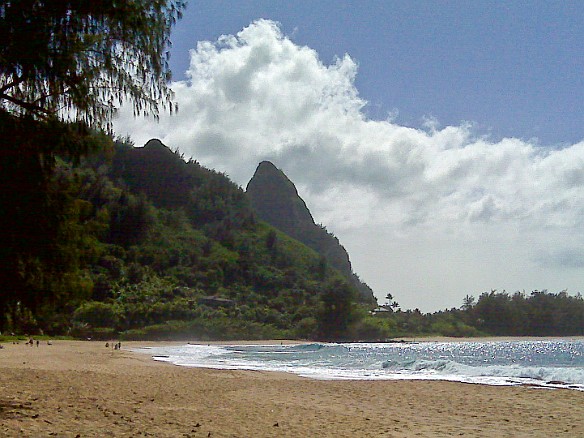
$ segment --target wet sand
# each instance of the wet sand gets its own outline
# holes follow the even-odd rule
[[[489,437],[499,436],[520,437],[584,437],[584,392],[523,387],[497,387],[433,381],[318,381],[280,373],[183,368],[152,360],[149,355],[131,352],[127,348],[154,344],[145,342],[124,343],[121,351],[114,351],[101,342],[53,341],[53,345],[31,346],[6,344],[0,351],[0,436],[17,437],[138,437],[142,436],[175,437],[446,437],[454,436]]]

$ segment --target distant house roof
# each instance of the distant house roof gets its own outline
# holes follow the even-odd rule
[[[237,304],[234,300],[223,298],[215,296],[207,296],[199,298],[198,303],[201,304],[206,305],[210,307],[233,307]]]
[[[379,307],[374,309],[373,308],[372,312],[390,312],[392,311],[388,309],[383,307]]]

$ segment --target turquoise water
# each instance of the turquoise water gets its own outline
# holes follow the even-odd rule
[[[288,372],[315,379],[398,380],[444,380],[493,385],[532,385],[546,387],[558,387],[584,390],[584,340],[552,340],[518,341],[393,343],[352,343],[340,344],[318,343],[295,345],[191,345],[160,347],[140,350],[150,354],[156,359],[182,366],[227,369],[241,369]]]

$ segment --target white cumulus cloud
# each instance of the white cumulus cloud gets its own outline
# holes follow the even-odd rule
[[[556,151],[509,137],[496,142],[475,134],[471,124],[442,127],[432,119],[420,130],[399,125],[394,118],[382,121],[368,119],[363,110],[367,103],[359,95],[354,83],[358,70],[357,62],[346,55],[326,66],[313,49],[295,44],[273,21],[257,20],[236,35],[221,36],[216,42],[201,41],[193,51],[186,81],[173,83],[179,114],[161,117],[159,122],[133,118],[130,110],[122,109],[114,127],[119,135],[130,134],[139,146],[154,136],[209,167],[223,171],[244,187],[260,161],[269,159],[295,182],[317,221],[338,235],[349,251],[356,272],[373,286],[380,298],[390,290],[405,307],[418,307],[427,310],[461,305],[463,296],[493,288],[522,289],[539,288],[580,290],[584,276],[580,274],[584,204],[584,141]]]

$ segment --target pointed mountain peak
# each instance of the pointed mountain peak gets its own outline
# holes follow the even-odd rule
[[[167,148],[161,141],[161,140],[155,138],[151,138],[144,146],[145,148],[149,148],[162,147]]]
[[[258,186],[261,192],[267,187],[271,191],[283,195],[298,197],[298,193],[296,187],[289,179],[282,170],[278,169],[271,161],[262,161],[258,166],[252,178],[247,185],[246,191],[251,192],[251,197],[258,192]]]
[[[278,170],[275,165],[272,162],[265,160],[261,162],[260,162],[256,171],[257,173],[260,169],[263,171]]]
[[[164,155],[169,157],[175,153],[168,147],[164,144],[158,139],[150,139],[144,146],[143,148],[137,148],[146,153],[157,154]]]
[[[252,207],[257,213],[260,219],[302,242],[323,256],[329,263],[346,277],[359,291],[363,302],[376,303],[372,290],[353,273],[348,254],[336,237],[326,231],[324,227],[315,224],[314,220],[304,201],[299,195],[295,186],[285,174],[272,163],[268,161],[262,161],[258,166],[254,175],[247,185],[246,191],[251,203]]]
[[[294,236],[297,228],[314,225],[314,221],[306,205],[299,195],[295,186],[282,171],[269,161],[262,161],[258,166],[252,178],[247,185],[246,191],[251,201],[253,207],[259,214],[260,218],[289,234]]]

